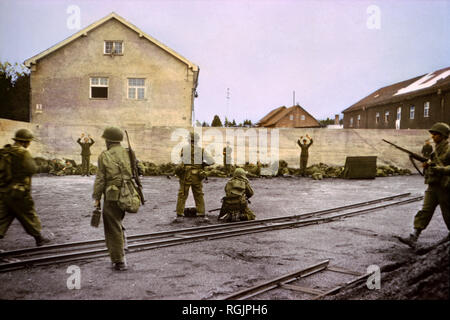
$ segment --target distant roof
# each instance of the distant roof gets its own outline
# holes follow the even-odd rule
[[[341,112],[353,111],[384,104],[402,101],[406,98],[411,98],[413,97],[431,93],[439,88],[448,87],[450,88],[450,66],[433,72],[387,86],[379,89]]]
[[[138,28],[117,14],[113,12],[112,13],[83,29],[66,39],[62,41],[42,52],[26,60],[24,63],[28,68],[32,64],[36,64],[38,60],[42,59],[42,58],[68,44],[82,36],[86,36],[89,32],[103,24],[111,19],[115,19],[134,31],[139,34],[140,37],[144,37],[159,47],[178,59],[186,64],[190,68],[194,71],[199,71],[199,67],[182,56]]]
[[[296,105],[291,107],[287,108],[284,106],[275,109],[270,112],[257,123],[258,126],[269,127],[274,125],[283,118],[290,113],[296,108],[299,108],[304,112],[310,117],[316,121],[318,126],[320,126],[320,124],[312,115],[308,113],[305,109],[298,105]]]

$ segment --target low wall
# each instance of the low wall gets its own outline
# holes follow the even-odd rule
[[[263,160],[264,150],[259,144],[265,145],[265,139],[269,146],[278,144],[278,159],[287,161],[290,167],[299,167],[299,155],[300,149],[297,144],[299,137],[308,134],[313,138],[314,142],[309,151],[309,164],[321,162],[330,165],[344,165],[347,156],[377,156],[377,164],[391,164],[401,168],[407,168],[413,170],[407,155],[383,142],[381,139],[386,139],[419,154],[425,140],[430,137],[427,130],[361,129],[330,129],[320,128],[310,129],[282,128],[278,129],[240,128],[233,129],[227,128],[195,128],[202,130],[203,146],[212,153],[215,147],[217,151],[216,158],[218,163],[222,163],[221,152],[224,142],[228,139],[232,141],[231,146],[234,151],[234,159],[242,158],[244,152],[246,161],[255,162],[250,153],[256,156],[256,160]],[[82,132],[89,134],[93,137],[96,143],[91,147],[91,160],[94,164],[98,156],[105,148],[104,141],[101,137],[104,126],[71,126],[56,124],[38,125],[31,123],[0,119],[0,145],[11,143],[16,130],[23,128],[30,129],[40,141],[31,143],[30,150],[33,156],[40,156],[48,159],[55,158],[65,158],[74,159],[77,163],[81,161],[80,148],[76,141]],[[172,158],[179,154],[179,149],[184,142],[182,136],[189,128],[133,126],[127,129],[133,147],[140,160],[153,162],[157,164],[172,162]],[[251,136],[244,139],[234,137],[244,135]],[[267,151],[270,157],[272,148]]]

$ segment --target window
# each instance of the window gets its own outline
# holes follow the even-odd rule
[[[107,99],[108,97],[108,85],[109,81],[108,78],[98,77],[92,77],[94,78],[90,78],[90,98],[96,98]]]
[[[380,121],[380,113],[378,112],[376,112],[376,117],[375,121],[376,119],[376,123],[377,125]]]
[[[350,127],[353,127],[353,117],[351,117],[350,120]]]
[[[141,100],[145,99],[145,79],[141,78],[129,78],[128,81],[128,98],[130,99]]]
[[[415,108],[414,106],[410,106],[410,119],[414,119],[415,113]]]
[[[291,114],[289,117],[290,120],[294,120],[294,115]]]
[[[389,121],[389,115],[390,115],[389,111],[386,111],[385,114],[385,123],[388,123]]]
[[[397,118],[395,119],[400,120],[401,120],[401,107],[398,107],[397,110]]]
[[[121,41],[105,41],[104,44],[104,54],[116,54],[120,55],[123,54],[123,42]]]
[[[423,111],[424,117],[429,117],[429,113],[430,105],[429,101],[428,101],[424,103],[424,113]]]
[[[361,117],[359,114],[357,117],[357,127],[359,128],[360,127],[360,123]]]
[[[301,120],[305,121],[303,120],[305,120],[305,115],[301,115]]]

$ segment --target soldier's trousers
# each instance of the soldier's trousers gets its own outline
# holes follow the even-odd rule
[[[300,157],[300,171],[301,175],[305,175],[307,166],[308,159],[307,155],[306,157]]]
[[[14,195],[12,192],[0,193],[0,238],[4,237],[9,227],[16,217],[27,233],[34,237],[39,236],[41,231],[41,222],[34,208],[34,202],[31,196],[31,191],[27,191],[19,195],[18,194]]]
[[[82,165],[81,163],[82,171],[81,169],[82,175],[89,175],[90,173],[89,168],[90,170],[90,155],[82,155]]]
[[[104,229],[106,244],[112,263],[124,262],[124,229],[122,225],[122,222],[125,215],[125,212],[121,210],[118,206],[116,201],[104,201],[102,213],[103,213],[103,219]]]
[[[448,229],[450,230],[450,190],[443,188],[438,185],[429,185],[425,193],[424,197],[423,206],[421,210],[417,212],[414,218],[414,228],[417,229],[422,230],[426,228],[430,222],[436,208],[439,204],[442,214],[443,218]]]
[[[197,215],[201,216],[205,215],[205,209],[204,194],[202,190],[202,181],[197,182],[187,183],[180,181],[180,188],[178,193],[177,204],[176,209],[177,215],[183,215],[186,201],[189,194],[189,190],[192,186],[192,191],[194,199],[196,205]]]

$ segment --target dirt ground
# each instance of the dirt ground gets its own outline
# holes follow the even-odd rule
[[[415,202],[333,222],[300,228],[287,229],[217,240],[206,241],[128,254],[129,271],[120,273],[112,272],[108,257],[75,263],[81,269],[81,290],[70,290],[67,286],[69,264],[26,269],[0,274],[0,299],[89,299],[214,300],[259,283],[328,259],[331,265],[365,273],[370,265],[383,266],[414,258],[414,252],[393,237],[397,235],[406,235],[411,231],[413,217],[422,202]],[[327,179],[318,181],[307,178],[263,178],[251,180],[255,195],[250,206],[259,218],[291,215],[350,204],[411,191],[413,196],[422,195],[426,187],[421,176],[413,175],[360,180]],[[55,234],[54,243],[103,238],[103,227],[96,229],[89,226],[93,203],[91,199],[94,177],[40,175],[33,178],[33,197],[45,231]],[[195,226],[196,219],[187,219],[181,224],[172,224],[179,184],[177,178],[157,177],[143,177],[142,181],[147,202],[138,214],[128,214],[124,221],[128,235]],[[0,251],[33,246],[35,241],[25,233],[16,220],[0,244]],[[432,245],[449,234],[438,208],[432,221],[420,238],[421,245]],[[207,211],[219,207],[226,179],[210,177],[204,188]],[[261,295],[258,299],[306,299],[311,297],[287,290],[278,290]],[[329,283],[319,276],[304,285],[319,289],[324,286],[333,287],[332,278]],[[356,296],[343,295],[342,299],[376,299],[365,286]],[[380,292],[390,290],[388,282],[384,282],[382,272]],[[409,299],[408,295],[396,294],[389,299]],[[191,193],[186,206],[194,206]],[[211,223],[217,223],[215,214],[210,214]]]

